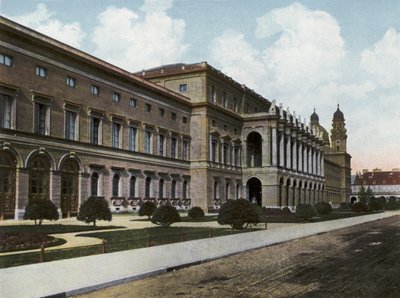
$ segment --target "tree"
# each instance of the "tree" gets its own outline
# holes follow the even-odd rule
[[[188,213],[188,216],[193,219],[197,219],[201,218],[205,216],[204,212],[201,207],[195,206],[191,208]]]
[[[139,210],[139,216],[148,216],[149,221],[152,218],[150,218],[153,214],[153,213],[157,207],[155,203],[151,201],[146,201],[142,203]]]
[[[182,221],[178,211],[177,212],[176,208],[168,204],[166,205],[162,205],[160,206],[155,210],[151,219],[151,222],[157,225],[159,225],[163,227],[168,227],[172,224],[176,222],[180,222]]]
[[[368,204],[370,200],[373,196],[372,195],[372,191],[369,186],[366,191],[362,185],[361,188],[359,192],[358,193],[359,200],[361,203]]]
[[[58,211],[57,213],[57,208],[52,201],[45,199],[31,199],[25,209],[24,217],[22,217],[26,220],[34,220],[35,225],[37,225],[37,221],[39,221],[38,224],[41,225],[43,220],[45,219],[50,220],[58,220],[59,216]]]
[[[92,223],[93,221],[93,226],[96,226],[96,220],[104,220],[111,221],[112,217],[108,202],[102,197],[89,197],[80,207],[79,212],[77,216],[77,220],[86,222],[87,223]]]
[[[241,229],[246,228],[250,224],[257,224],[261,221],[260,214],[257,209],[257,206],[253,204],[247,200],[243,199],[237,199],[235,200],[229,200],[221,206],[218,216],[217,222],[221,225],[230,225],[234,229]]]

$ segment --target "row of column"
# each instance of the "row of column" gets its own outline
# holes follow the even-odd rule
[[[241,149],[240,144],[233,143],[229,142],[224,139],[219,140],[210,136],[210,145],[209,143],[210,149],[210,155],[209,157],[210,161],[226,165],[240,167],[241,165]]]

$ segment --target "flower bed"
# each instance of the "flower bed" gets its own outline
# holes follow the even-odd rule
[[[0,252],[6,252],[22,250],[35,249],[40,248],[43,243],[45,247],[49,247],[63,244],[67,241],[57,238],[41,233],[23,233],[25,232],[17,233],[6,233],[2,232],[4,233],[0,233]]]

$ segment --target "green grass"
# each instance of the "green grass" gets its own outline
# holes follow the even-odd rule
[[[267,223],[299,223],[320,222],[332,220],[359,216],[371,214],[371,212],[350,212],[334,211],[331,213],[326,215],[316,216],[313,217],[312,221],[306,221],[302,219],[297,217],[294,213],[290,215],[282,216],[267,216],[266,219]]]
[[[201,218],[195,220],[187,216],[183,216],[181,215],[182,222],[212,222],[217,221],[218,214],[214,215],[207,215]],[[131,221],[140,221],[149,222],[151,221],[147,217],[142,217],[134,216]]]
[[[73,225],[51,224],[47,225],[43,224],[41,225],[14,225],[4,226],[0,227],[0,233],[23,233],[21,232],[30,233],[58,234],[88,231],[92,231],[108,229],[126,228],[122,226],[98,226],[94,227],[93,225]]]

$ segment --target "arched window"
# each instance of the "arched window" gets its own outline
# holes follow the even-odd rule
[[[164,198],[164,181],[165,180],[161,179],[159,181],[159,198]]]
[[[30,174],[30,185],[29,192],[30,190],[29,197],[31,199],[35,198],[42,199],[49,199],[49,193],[50,171],[50,162],[44,155],[38,155],[32,159],[29,164]]]
[[[228,200],[229,198],[230,187],[230,183],[228,182],[226,182],[225,189],[225,199]]]
[[[136,197],[136,178],[135,176],[131,176],[130,183],[130,197]]]
[[[117,173],[115,173],[113,177],[112,186],[112,196],[115,197],[119,197],[119,191],[120,175]]]
[[[182,198],[185,199],[187,198],[187,191],[188,185],[186,180],[183,181],[182,192]]]
[[[176,180],[172,180],[171,187],[171,198],[174,199],[176,198]]]
[[[247,166],[250,167],[261,167],[262,165],[262,138],[260,134],[256,132],[251,132],[247,137]]]
[[[98,196],[99,194],[99,174],[96,172],[94,172],[91,176],[91,196]]]
[[[150,198],[151,194],[151,177],[146,177],[145,186],[145,198]]]

